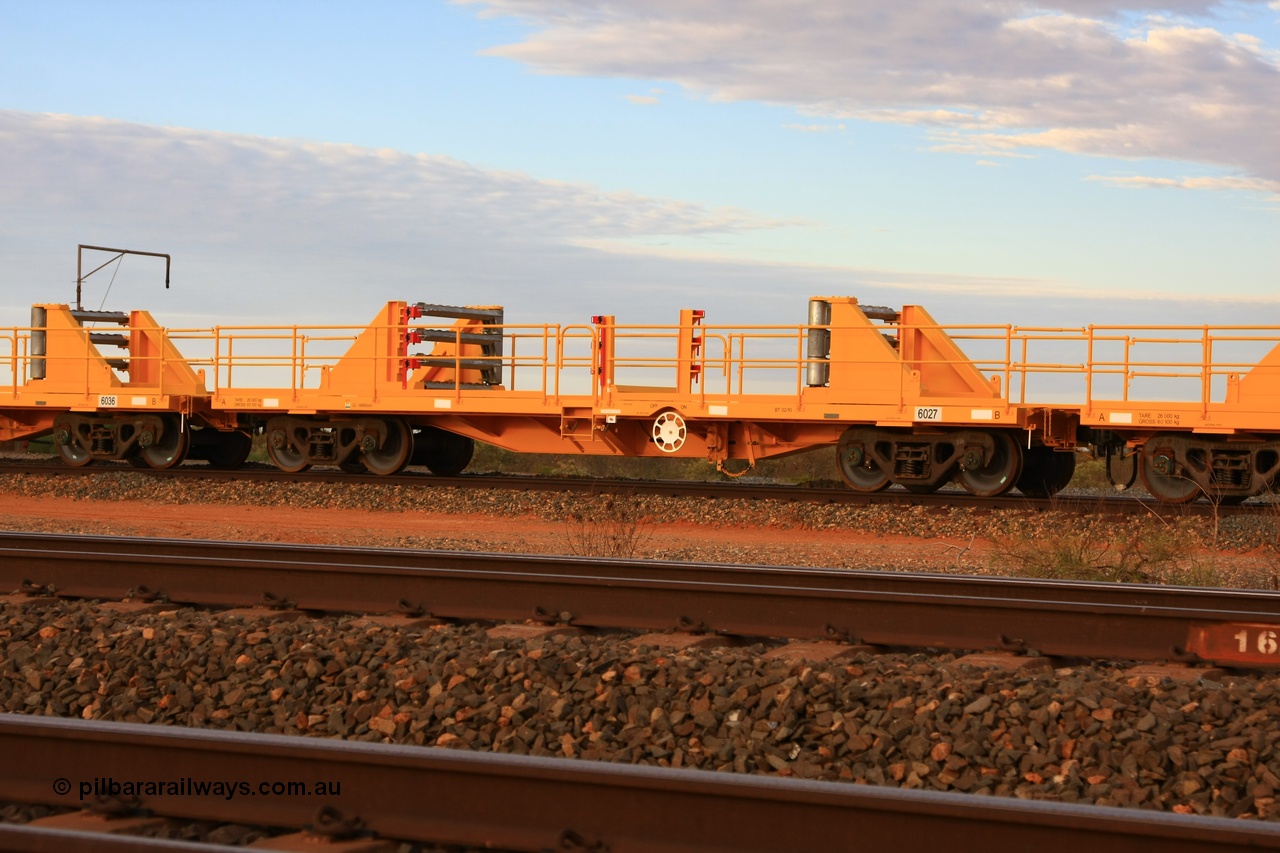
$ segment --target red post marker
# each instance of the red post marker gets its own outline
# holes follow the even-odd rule
[[[1242,664],[1280,668],[1280,625],[1255,623],[1193,623],[1188,632],[1187,651],[1207,660],[1223,664]]]

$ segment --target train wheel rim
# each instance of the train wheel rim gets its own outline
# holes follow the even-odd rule
[[[286,473],[298,473],[310,469],[310,464],[305,455],[298,451],[289,443],[287,430],[280,430],[279,432],[283,439],[279,448],[272,442],[270,434],[266,445],[268,456],[275,466]]]
[[[888,476],[862,447],[853,445],[842,443],[837,453],[839,471],[843,480],[849,488],[859,492],[870,493],[882,491],[889,486],[890,480]]]
[[[188,431],[180,426],[177,419],[165,419],[164,430],[160,440],[151,446],[138,449],[137,456],[150,468],[160,470],[172,468],[182,463],[186,456],[190,443],[190,436]]]
[[[1139,466],[1139,474],[1143,487],[1156,499],[1165,504],[1185,504],[1193,501],[1201,495],[1201,489],[1194,481],[1186,477],[1162,474],[1154,470],[1145,448]]]
[[[70,440],[67,444],[58,444],[57,449],[59,456],[65,464],[71,467],[83,467],[90,464],[93,460],[89,451]]]
[[[394,474],[402,470],[408,463],[413,451],[412,434],[403,420],[393,418],[383,422],[388,432],[381,448],[371,451],[365,451],[362,457],[365,466],[371,473],[382,476]]]
[[[1018,482],[1022,467],[1022,455],[1020,446],[1005,432],[988,432],[993,442],[993,449],[980,468],[960,469],[957,477],[962,486],[973,495],[980,497],[990,497],[1002,494],[1012,489]]]

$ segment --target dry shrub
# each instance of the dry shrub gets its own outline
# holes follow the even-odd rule
[[[994,550],[1004,569],[1017,576],[1048,579],[1211,586],[1219,585],[1220,577],[1213,565],[1200,557],[1198,551],[1200,538],[1192,528],[1191,519],[1180,519],[1172,522],[1155,516],[1118,523],[1109,519],[1072,518],[1058,515],[1056,522],[1010,533],[993,538]]]
[[[1280,497],[1273,487],[1267,490],[1263,498],[1267,510],[1256,517],[1263,548],[1280,563]],[[1274,563],[1265,582],[1265,588],[1280,590],[1280,570]]]
[[[641,507],[632,494],[597,496],[587,509],[573,511],[566,523],[566,539],[569,552],[577,556],[631,558],[636,556],[651,534]]]

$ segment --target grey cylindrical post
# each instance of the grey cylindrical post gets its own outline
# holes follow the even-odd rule
[[[807,349],[806,355],[807,361],[806,384],[813,387],[824,386],[829,382],[830,365],[827,361],[830,354],[830,329],[812,327],[829,326],[831,319],[831,304],[825,300],[810,300],[809,307]]]
[[[31,312],[30,367],[31,379],[44,379],[46,375],[46,362],[45,357],[47,350],[47,313],[45,308],[38,306],[33,306]]]

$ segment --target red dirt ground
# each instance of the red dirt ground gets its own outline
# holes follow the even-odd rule
[[[153,505],[48,497],[23,497],[0,493],[0,529],[150,537],[269,541],[373,546],[410,544],[419,547],[547,553],[568,553],[565,525],[533,517],[330,509],[208,504]],[[637,556],[691,554],[690,559],[754,562],[860,565],[955,571],[958,553],[971,543],[914,539],[825,529],[819,538],[810,530],[756,527],[746,533],[740,528],[682,524],[646,524]],[[971,571],[987,544],[977,541],[965,552],[963,561]]]

